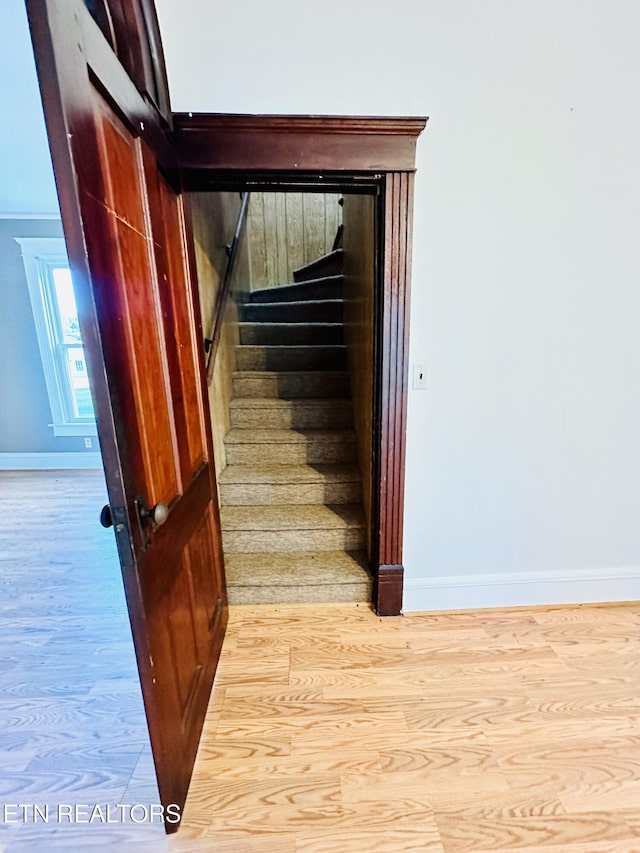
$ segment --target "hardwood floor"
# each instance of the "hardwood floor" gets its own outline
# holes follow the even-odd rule
[[[294,853],[368,853],[517,851],[521,853],[638,853],[640,849],[640,605],[492,611],[377,618],[365,605],[334,605],[329,609],[300,605],[234,608],[179,838],[171,850]]]
[[[404,853],[409,850],[448,853],[640,853],[640,605],[462,612],[379,619],[364,604],[234,607],[180,833],[167,840],[159,824],[0,824],[0,845],[6,853],[57,851],[131,851],[135,853]],[[101,477],[88,472],[1,473],[0,478],[0,674],[0,804],[158,803],[120,576],[111,532],[100,529],[95,520],[105,497]]]
[[[8,808],[6,823],[2,808],[24,804],[57,809],[57,805],[136,803],[158,803],[158,795],[113,532],[99,527],[98,514],[107,497],[101,471],[6,472],[0,472],[0,757],[0,848],[6,853],[138,849],[137,841],[166,844],[160,824],[80,824],[32,822],[33,808],[27,810],[28,822],[22,823],[22,810]]]

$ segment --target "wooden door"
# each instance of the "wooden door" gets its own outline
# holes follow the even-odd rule
[[[179,177],[168,136],[169,115],[152,9],[142,0],[82,3],[78,0],[29,0],[28,8],[66,236],[89,365],[113,523],[118,546],[162,805],[184,805],[225,626],[227,610],[200,321],[188,225],[177,183]],[[177,824],[166,822],[168,832]]]

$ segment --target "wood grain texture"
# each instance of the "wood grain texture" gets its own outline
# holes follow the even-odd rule
[[[382,433],[379,475],[380,479],[381,523],[379,534],[379,559],[381,565],[402,566],[402,554],[403,502],[395,499],[397,493],[402,494],[404,489],[404,466],[406,422],[408,353],[411,224],[412,214],[413,174],[401,173],[387,176],[385,199],[384,285],[381,300],[381,320],[383,328],[381,338],[382,360],[379,416],[382,422]]]
[[[0,803],[71,804],[96,803],[158,803],[158,795],[139,680],[113,533],[99,526],[98,514],[107,497],[102,471],[7,472],[0,473],[0,574],[3,593],[0,610]],[[165,839],[162,824],[83,825],[3,823],[0,810],[0,843],[7,853],[31,853],[42,850],[164,850]]]
[[[104,36],[140,92],[153,103],[167,122],[171,121],[168,86],[159,29],[154,4],[149,0],[134,0],[126,5],[116,0],[100,0],[90,4],[86,4]]]
[[[163,803],[178,802],[185,796],[191,768],[224,628],[223,610],[213,619],[217,604],[223,609],[224,588],[217,516],[211,510],[215,484],[207,462],[210,458],[205,422],[209,414],[203,398],[202,354],[196,343],[196,329],[201,333],[200,317],[193,300],[181,201],[160,175],[154,155],[136,141],[96,93],[96,109],[102,168],[109,190],[103,206],[117,230],[111,245],[119,266],[111,270],[111,252],[105,250],[93,222],[84,226],[91,235],[89,257],[100,258],[100,274],[94,273],[94,280],[114,282],[119,298],[117,313],[129,358],[118,374],[119,383],[133,385],[138,439],[143,454],[145,478],[137,483],[138,494],[144,495],[151,506],[162,499],[171,509],[166,525],[153,532],[152,541],[137,557],[137,577],[129,579],[136,595],[140,590],[145,629],[136,639],[157,766],[166,761],[166,774],[159,777]],[[117,340],[105,338],[104,350],[117,348]],[[135,613],[134,596],[128,600]],[[148,252],[153,239],[155,254]]]
[[[362,479],[362,499],[368,530],[367,551],[371,554],[372,487],[373,398],[374,370],[375,278],[376,245],[375,222],[375,200],[373,196],[361,195],[345,195],[343,208],[344,232],[344,308],[345,340],[348,354],[354,425],[357,441],[357,456]]]
[[[416,140],[426,125],[426,118],[340,116],[252,115],[181,113],[174,115],[175,143],[183,168],[200,170],[215,169],[302,171],[346,171],[359,170],[377,172],[414,169]]]
[[[248,240],[251,262],[251,289],[280,286],[293,281],[294,271],[330,252],[341,220],[341,209],[338,203],[340,194],[280,192],[258,192],[251,192],[248,225]]]
[[[216,314],[220,299],[220,289],[228,262],[225,246],[231,244],[241,204],[240,194],[220,192],[189,193],[187,197],[194,243],[198,287],[204,336],[211,340],[214,334]],[[235,347],[239,344],[237,303],[244,300],[244,290],[249,288],[249,253],[245,239],[240,241],[231,284],[233,297],[226,300],[224,319],[208,388],[215,470],[217,475],[226,467],[224,437],[230,428],[229,405],[233,395],[233,373],[236,368]]]
[[[62,216],[78,298],[80,324],[87,353],[108,490],[162,803],[184,802],[226,622],[226,605],[212,447],[201,340],[202,328],[193,275],[193,253],[181,197],[165,177],[168,130],[155,114],[148,119],[155,133],[145,133],[145,104],[81,0],[60,4],[46,0],[32,0],[28,8],[61,202]],[[169,507],[166,524],[158,528],[136,508],[143,502],[150,506],[162,501]],[[126,19],[133,35],[148,40],[138,15]],[[217,614],[209,621],[207,611]]]
[[[85,224],[96,291],[108,288],[109,312],[104,311],[109,339],[120,360],[112,378],[118,387],[128,434],[136,436],[141,450],[143,472],[135,484],[152,506],[162,500],[169,506],[181,489],[174,419],[171,410],[167,355],[164,345],[158,276],[149,250],[152,237],[146,209],[147,183],[144,176],[142,147],[96,91],[94,95],[95,121],[99,147],[99,170],[104,173],[105,195],[95,203],[89,188],[85,188]],[[104,251],[105,234],[112,251]]]
[[[613,606],[423,614],[381,620],[365,605],[336,605],[328,611],[312,605],[232,607],[229,626],[180,835],[182,845],[210,843],[215,850],[293,850],[297,853],[396,851],[559,853],[636,853],[640,848],[640,745],[638,736],[640,671],[628,665],[640,653],[640,604]]]
[[[206,459],[206,433],[203,421],[204,411],[199,373],[203,333],[201,321],[193,303],[195,289],[191,281],[191,272],[186,250],[183,198],[174,193],[146,151],[147,184],[149,197],[149,215],[152,222],[160,303],[164,324],[172,392],[177,444],[182,482],[186,484]]]

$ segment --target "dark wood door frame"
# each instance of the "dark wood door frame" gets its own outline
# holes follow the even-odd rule
[[[227,187],[282,190],[299,189],[353,192],[375,192],[378,197],[376,224],[377,265],[375,288],[373,424],[372,568],[374,576],[374,604],[379,615],[399,615],[402,608],[404,570],[402,562],[404,505],[405,443],[406,424],[413,199],[416,142],[428,119],[416,118],[195,114],[173,114],[173,137],[184,184],[191,191]]]

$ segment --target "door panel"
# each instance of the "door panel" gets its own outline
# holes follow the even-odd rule
[[[156,272],[153,259],[149,218],[146,208],[146,185],[142,159],[142,143],[131,134],[94,89],[95,116],[101,169],[104,176],[104,198],[101,212],[105,225],[95,237],[101,241],[108,232],[112,251],[105,259],[114,261],[110,269],[100,269],[101,274],[112,284],[109,295],[111,303],[106,309],[115,314],[117,321],[109,330],[114,338],[117,333],[127,364],[118,379],[132,386],[136,422],[144,469],[144,481],[137,484],[139,494],[146,496],[150,506],[160,502],[170,505],[180,491],[177,443],[175,434],[166,350]],[[87,202],[91,204],[90,191],[85,191]]]
[[[193,611],[200,626],[212,626],[216,622],[221,601],[210,595],[211,586],[208,575],[207,566],[214,566],[219,569],[222,564],[221,560],[214,555],[212,546],[216,539],[212,533],[216,528],[216,523],[214,519],[214,506],[211,502],[189,543],[188,554],[190,564],[193,589]],[[199,655],[206,657],[208,640],[206,632],[201,629],[198,633],[197,638]],[[217,586],[222,586],[222,578],[217,578]]]
[[[185,228],[182,199],[175,194],[168,182],[158,170],[151,155],[147,153],[145,163],[149,194],[149,207],[152,224],[158,276],[172,382],[173,408],[176,415],[176,427],[182,479],[186,484],[190,481],[206,458],[205,425],[203,421],[203,405],[198,377],[201,334],[196,334],[196,317],[189,284],[191,273],[184,251],[185,242],[184,237]]]
[[[225,628],[227,611],[216,486],[198,300],[195,291],[193,252],[177,184],[179,178],[164,120],[146,96],[138,93],[81,0],[28,0],[28,9],[81,324],[86,349],[109,496],[162,804],[184,804]],[[147,0],[130,0],[145,13],[130,20],[143,21],[151,13]],[[160,524],[152,509],[161,502],[167,505],[166,520]]]

